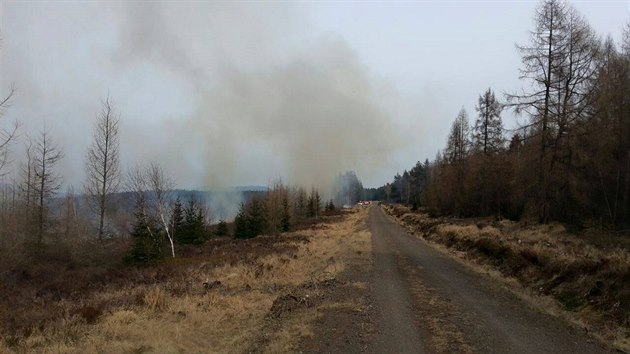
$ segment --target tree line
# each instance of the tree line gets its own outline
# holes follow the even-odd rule
[[[94,242],[104,246],[110,241],[128,240],[129,248],[124,260],[130,263],[146,263],[165,256],[176,257],[180,245],[201,245],[212,236],[245,238],[288,231],[322,214],[322,202],[319,192],[314,188],[308,193],[302,188],[293,188],[277,183],[266,192],[243,193],[244,200],[232,228],[225,219],[213,226],[209,211],[205,203],[194,195],[184,199],[175,189],[175,183],[159,163],[132,166],[124,172],[120,165],[119,116],[109,96],[102,103],[102,107],[95,120],[92,141],[86,152],[85,166],[86,178],[80,192],[69,187],[64,196],[61,191],[63,180],[59,170],[59,163],[64,157],[64,151],[54,140],[46,127],[34,137],[25,133],[18,142],[19,124],[0,131],[0,176],[15,176],[0,185],[0,249],[5,253],[25,254],[41,259],[47,249],[60,249]],[[9,148],[20,142],[24,143],[24,156],[14,164],[9,164]],[[0,103],[0,119],[14,94],[13,90]],[[133,205],[132,215],[121,205],[130,203],[124,198],[130,198]],[[335,209],[332,200],[326,206],[327,212]]]
[[[518,93],[506,93],[502,99],[491,89],[486,90],[478,97],[473,124],[466,110],[462,108],[452,124],[445,148],[439,152],[433,161],[418,162],[411,170],[395,176],[393,181],[379,188],[366,191],[373,198],[425,207],[435,213],[463,216],[496,216],[516,219],[527,217],[545,223],[555,220],[580,225],[597,225],[625,229],[630,223],[630,89],[630,24],[623,30],[622,43],[615,43],[610,37],[602,40],[578,11],[568,3],[555,0],[541,1],[536,10],[529,42],[516,46],[522,61],[520,76],[525,88]],[[509,131],[504,130],[501,114],[512,111],[520,118],[519,127]]]
[[[49,244],[61,243],[61,237],[86,233],[92,220],[96,220],[96,225],[94,238],[102,241],[107,235],[107,211],[112,209],[113,198],[120,189],[123,178],[120,167],[118,130],[119,118],[114,109],[111,99],[107,97],[102,103],[102,109],[95,120],[92,141],[86,152],[85,166],[86,178],[79,194],[70,186],[64,196],[61,190],[63,183],[63,178],[59,170],[59,164],[65,155],[62,147],[57,144],[45,125],[39,133],[22,132],[18,123],[12,124],[10,130],[3,130],[0,134],[0,176],[4,178],[0,188],[1,197],[0,202],[0,246],[6,249],[17,249],[24,246],[31,252],[39,251]],[[0,118],[3,118],[16,90],[12,89],[7,97],[0,104]],[[23,157],[12,155],[11,164],[7,163],[10,149],[14,149],[18,143],[23,143]],[[88,209],[91,216],[90,221],[79,218],[83,209]]]
[[[317,219],[324,214],[336,210],[332,200],[327,203],[323,214],[322,209],[322,200],[318,191],[314,187],[308,194],[304,188],[298,187],[291,188],[280,183],[275,183],[268,192],[259,194],[242,203],[234,220],[234,238],[250,238],[262,234],[275,234],[290,231],[295,227],[304,224],[310,220]]]

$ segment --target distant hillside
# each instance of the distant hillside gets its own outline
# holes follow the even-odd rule
[[[207,206],[209,214],[213,223],[222,220],[232,220],[237,214],[240,204],[255,195],[266,192],[269,188],[261,186],[239,186],[221,190],[197,190],[175,189],[172,194],[172,200],[179,198],[185,203],[189,200],[194,199],[203,203]],[[112,210],[116,213],[132,213],[135,205],[134,194],[131,192],[120,192],[112,195]],[[87,197],[84,195],[79,195],[75,197],[75,205],[81,214],[88,215],[90,212],[87,207]],[[65,196],[61,195],[52,201],[52,209],[60,213],[64,212],[62,205],[65,200]],[[147,196],[150,200],[153,196],[150,192]]]

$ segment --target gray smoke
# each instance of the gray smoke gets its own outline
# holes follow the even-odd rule
[[[23,100],[40,97],[40,104],[56,107],[74,104],[73,110],[54,109],[44,117],[67,149],[79,152],[69,154],[64,170],[76,185],[82,180],[82,158],[99,100],[109,92],[117,104],[122,120],[122,158],[128,164],[145,160],[161,162],[182,187],[216,188],[248,184],[268,184],[279,179],[290,184],[330,189],[336,175],[347,170],[355,170],[360,177],[370,174],[382,167],[399,144],[400,139],[381,97],[385,91],[390,101],[397,96],[390,88],[374,79],[355,52],[343,39],[331,34],[310,35],[307,17],[291,5],[279,3],[215,3],[133,2],[80,5],[67,3],[61,12],[52,7],[26,14],[29,10],[13,5],[21,20],[31,16],[37,29],[28,29],[15,20],[14,28],[24,28],[34,39],[46,31],[61,38],[77,35],[81,40],[59,39],[51,55],[64,70],[90,73],[85,75],[71,74],[56,87],[41,87],[39,73],[12,56],[2,71],[10,74],[18,86],[25,82]],[[23,54],[28,50],[25,44],[13,43],[8,46]],[[74,58],[72,67],[64,67],[64,50]],[[59,25],[48,29],[36,20],[42,18]],[[22,108],[22,112],[35,116],[45,109]],[[37,123],[29,122],[26,128],[38,127]],[[70,90],[72,96],[63,96],[64,90]]]
[[[387,116],[377,104],[378,98],[367,71],[351,48],[340,38],[326,36],[315,39],[308,46],[291,51],[291,43],[275,42],[285,29],[277,28],[279,17],[265,5],[262,15],[250,7],[209,7],[200,12],[210,17],[198,16],[195,10],[156,4],[148,5],[143,3],[126,7],[127,15],[120,32],[120,50],[128,60],[155,60],[179,75],[196,99],[195,110],[181,121],[183,129],[177,136],[193,137],[184,151],[196,151],[198,164],[206,185],[224,187],[232,184],[242,171],[268,170],[246,157],[252,149],[276,162],[278,168],[275,175],[266,176],[269,180],[284,177],[288,183],[328,188],[338,172],[353,168],[367,174],[396,147],[397,138]],[[185,37],[200,36],[207,45],[195,52],[193,47],[184,47]],[[207,50],[219,57],[207,56],[206,66],[193,58],[195,53],[205,56]],[[218,19],[214,15],[217,10],[222,11]],[[285,13],[289,10],[282,7],[280,13]],[[184,17],[187,21],[173,21]],[[218,46],[224,50],[212,50]],[[255,166],[242,166],[251,163]]]

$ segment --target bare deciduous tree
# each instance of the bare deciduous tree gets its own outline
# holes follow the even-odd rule
[[[470,146],[470,129],[467,112],[462,108],[452,125],[450,134],[448,138],[448,143],[445,152],[445,154],[449,161],[453,163],[463,160],[468,154]]]
[[[623,30],[622,37],[622,48],[623,52],[626,56],[630,56],[630,19],[626,24]]]
[[[172,257],[175,258],[174,239],[170,230],[168,221],[169,219],[171,203],[171,196],[174,183],[166,174],[160,165],[156,163],[152,163],[147,170],[148,185],[150,189],[154,194],[155,198],[154,210],[164,229],[167,237],[170,243]]]
[[[54,196],[61,186],[61,177],[55,172],[55,166],[64,155],[61,149],[54,143],[47,130],[45,128],[40,134],[34,146],[33,169],[32,184],[31,189],[36,200],[37,204],[37,241],[41,244],[44,231],[44,228],[48,218],[48,204],[52,196]]]
[[[33,198],[32,187],[34,183],[33,180],[34,176],[33,172],[34,166],[34,147],[32,139],[27,134],[26,138],[25,149],[25,155],[26,161],[22,163],[21,170],[21,183],[20,188],[23,194],[25,206],[25,212],[28,213],[32,205],[31,204]]]
[[[476,150],[483,152],[484,155],[497,152],[503,148],[504,142],[502,121],[500,116],[502,109],[501,104],[496,100],[494,92],[490,88],[484,92],[484,94],[479,96],[478,100],[478,104],[475,108],[478,113],[478,117],[473,128],[473,145]]]
[[[126,181],[127,187],[135,196],[137,205],[148,206],[147,214],[150,215],[162,225],[170,244],[172,257],[175,257],[174,236],[169,226],[172,191],[174,187],[174,182],[166,174],[160,165],[153,163],[145,168],[137,166],[128,170]],[[152,230],[150,226],[147,226],[150,234],[155,236],[156,230]]]
[[[3,171],[6,166],[8,162],[9,147],[16,137],[17,129],[18,131],[18,125],[17,121],[8,128],[4,128],[0,126],[0,176],[7,174]],[[15,88],[11,87],[10,91],[6,97],[0,101],[0,118],[3,117],[6,109],[10,104],[10,102],[15,92]]]
[[[508,99],[516,109],[517,113],[526,112],[531,122],[527,127],[533,129],[530,137],[539,139],[536,171],[538,175],[538,212],[539,220],[544,223],[549,220],[553,197],[566,181],[568,177],[556,172],[558,163],[568,164],[571,157],[569,132],[572,124],[586,115],[590,103],[592,84],[597,71],[595,66],[598,49],[597,41],[589,25],[577,12],[573,7],[559,0],[546,0],[537,8],[535,29],[531,32],[530,43],[518,48],[522,55],[523,68],[521,77],[532,81],[532,90],[516,95],[508,95]]]
[[[102,109],[97,119],[94,131],[93,141],[88,151],[87,158],[87,180],[84,187],[86,193],[90,198],[93,205],[98,212],[99,223],[98,230],[98,239],[102,241],[104,234],[104,224],[105,214],[110,197],[113,193],[117,192],[120,184],[119,143],[119,137],[118,133],[119,123],[119,118],[117,117],[109,96],[102,104]]]
[[[524,92],[519,95],[508,95],[508,101],[514,104],[517,114],[525,112],[531,117],[531,126],[537,130],[537,134],[540,138],[538,164],[537,169],[538,175],[539,197],[538,205],[540,222],[548,219],[548,177],[545,167],[548,163],[548,149],[552,140],[550,135],[553,100],[555,96],[553,92],[554,84],[554,73],[561,59],[559,51],[560,44],[563,40],[563,30],[565,26],[564,20],[567,12],[564,4],[557,0],[549,0],[542,3],[536,12],[535,22],[536,26],[534,30],[530,32],[530,44],[523,46],[517,46],[522,55],[523,68],[521,70],[521,78],[531,79],[535,88],[530,92]]]

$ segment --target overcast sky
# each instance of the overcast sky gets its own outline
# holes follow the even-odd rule
[[[5,117],[21,121],[23,134],[35,134],[46,126],[67,155],[59,167],[67,182],[79,187],[83,178],[84,158],[100,103],[109,93],[121,118],[121,150],[124,166],[151,161],[161,162],[184,188],[204,186],[263,185],[280,178],[290,183],[325,187],[335,174],[354,169],[367,186],[378,186],[417,161],[431,158],[444,146],[451,122],[463,106],[473,118],[477,96],[490,86],[499,94],[519,89],[524,84],[518,80],[520,60],[514,44],[526,43],[537,1],[424,1],[399,3],[385,2],[134,2],[48,2],[0,1],[0,93],[15,84],[18,93]],[[573,3],[600,35],[620,39],[622,26],[629,19],[629,1],[582,1]],[[503,116],[507,127],[516,125],[508,112]],[[19,146],[15,146],[14,169],[18,168]]]

